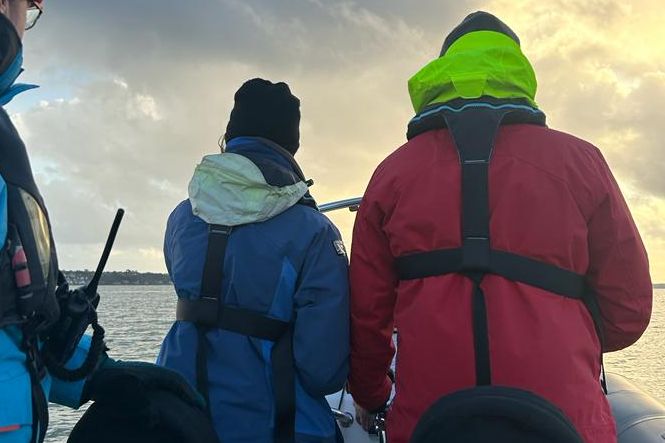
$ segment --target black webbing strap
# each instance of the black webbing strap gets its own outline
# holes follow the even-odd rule
[[[275,443],[293,443],[295,438],[296,403],[295,394],[296,390],[295,383],[295,370],[293,354],[293,328],[289,327],[279,340],[275,343],[272,351],[271,360],[273,375],[273,390],[275,398]]]
[[[0,249],[0,328],[12,324],[17,324],[22,321],[17,313],[16,300],[17,297],[13,271],[12,272],[11,260],[8,245],[11,242],[7,241],[5,247]]]
[[[489,273],[502,276],[510,280],[527,284],[565,297],[582,300],[591,314],[602,348],[603,344],[602,318],[596,297],[587,287],[584,276],[565,269],[524,256],[492,249],[489,236],[489,167],[496,135],[502,122],[544,124],[544,114],[537,112],[531,113],[522,111],[508,103],[495,103],[490,106],[473,104],[461,112],[462,108],[455,110],[446,105],[447,110],[431,110],[412,120],[409,126],[409,138],[431,129],[448,128],[459,154],[462,172],[462,248],[444,249],[406,255],[396,258],[396,267],[400,280],[416,279],[452,273],[461,273],[474,280],[474,291],[472,302],[474,341],[476,360],[476,385],[491,384],[491,374],[486,305],[484,295],[480,286],[483,276]],[[601,349],[602,387],[607,394]]]
[[[462,113],[443,114],[459,154],[461,164],[462,222],[461,268],[474,282],[474,290],[472,301],[473,324],[476,371],[476,384],[479,386],[491,384],[491,366],[486,303],[484,294],[480,286],[482,279],[490,265],[491,257],[489,236],[490,232],[489,195],[489,166],[496,136],[502,119],[510,110],[468,109]]]
[[[484,276],[482,273],[474,273],[466,275],[473,280],[474,284],[472,303],[472,307],[474,346],[474,352],[476,364],[476,386],[483,386],[491,384],[491,369],[489,343],[489,336],[485,296],[480,285]]]
[[[592,318],[599,341],[601,349],[600,356],[601,378],[600,382],[603,391],[607,396],[608,392],[604,364],[603,352],[605,343],[605,337],[602,325],[603,325],[602,316],[598,300],[593,291],[589,287],[583,297],[583,301]]]
[[[189,321],[208,328],[217,328],[253,337],[277,342],[285,334],[291,323],[271,318],[251,310],[225,305],[220,305],[215,301],[209,299],[191,300],[179,299],[177,303],[176,320]]]
[[[230,227],[218,225],[209,225],[208,242],[203,274],[199,304],[208,309],[207,315],[215,318],[218,311],[218,301],[222,288],[222,271],[226,249],[231,231]],[[207,412],[211,414],[209,394],[209,380],[207,364],[207,350],[208,344],[205,336],[210,329],[208,322],[200,323],[194,320],[197,330],[196,373],[196,388],[205,399]],[[178,318],[177,312],[177,320],[186,320],[183,318]],[[181,304],[179,299],[178,308]]]
[[[206,411],[208,416],[212,418],[210,403],[208,369],[207,367],[208,355],[206,335],[210,328],[196,324],[197,336],[197,346],[195,366],[196,376],[196,389],[201,394],[205,401],[206,405]]]
[[[177,320],[193,322],[197,326],[198,341],[196,364],[197,390],[205,397],[210,414],[209,389],[209,381],[207,363],[207,346],[206,333],[212,329],[216,328],[255,338],[274,341],[271,357],[273,390],[275,398],[275,443],[293,443],[295,439],[295,372],[293,352],[293,332],[292,323],[271,318],[251,310],[225,305],[220,300],[222,289],[224,259],[231,230],[230,226],[210,225],[207,250],[201,289],[201,298],[194,300],[178,299],[176,316]]]
[[[565,297],[580,299],[586,299],[586,285],[584,276],[556,266],[523,256],[507,252],[492,249],[489,253],[489,261],[487,266],[476,270],[502,276],[512,281],[520,282],[552,292]],[[460,273],[470,271],[462,265],[462,248],[437,250],[401,256],[396,259],[396,267],[400,280],[409,280],[453,273]]]
[[[44,441],[49,422],[48,403],[41,382],[45,376],[46,372],[39,359],[39,351],[35,335],[25,327],[23,333],[23,341],[22,345],[26,358],[26,364],[30,378],[31,386],[32,408],[32,430],[31,443],[41,443]]]
[[[202,300],[211,300],[217,303],[222,290],[223,274],[223,266],[228,240],[232,230],[230,226],[214,225],[209,225],[208,243],[202,281],[200,296]]]

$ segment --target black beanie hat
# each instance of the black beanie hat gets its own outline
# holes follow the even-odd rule
[[[291,93],[287,84],[282,82],[275,83],[259,78],[255,78],[244,83],[235,94],[235,101],[226,130],[225,138],[227,142],[236,137],[243,136],[251,136],[262,137],[273,141],[294,155],[299,147],[300,100]]]
[[[478,11],[468,15],[456,28],[455,27],[446,38],[441,49],[440,56],[443,56],[454,42],[466,34],[477,31],[493,31],[501,33],[511,38],[519,45],[520,41],[518,37],[509,26],[492,14],[482,11]]]

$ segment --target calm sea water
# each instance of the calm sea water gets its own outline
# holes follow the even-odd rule
[[[106,328],[108,345],[111,349],[109,354],[116,359],[154,361],[158,353],[161,341],[171,325],[175,310],[175,294],[171,286],[108,286],[99,288],[102,299],[100,307],[100,322]],[[608,371],[619,373],[631,379],[657,398],[665,402],[665,318],[665,290],[656,290],[653,316],[648,330],[637,344],[623,351],[606,355],[606,365]],[[51,443],[65,443],[70,430],[85,410],[73,411],[53,404],[51,411],[51,422],[46,442]]]

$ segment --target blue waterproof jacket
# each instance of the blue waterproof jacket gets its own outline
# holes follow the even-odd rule
[[[292,156],[276,144],[261,138],[240,137],[230,141],[224,154],[206,156],[198,167],[190,184],[189,198],[178,205],[170,216],[166,230],[164,250],[167,267],[179,298],[194,299],[199,297],[208,238],[208,223],[234,226],[226,252],[222,296],[224,303],[260,312],[280,320],[294,321],[294,355],[297,374],[296,387],[296,441],[301,442],[336,442],[336,426],[325,396],[341,389],[347,377],[349,345],[349,321],[347,259],[339,233],[330,221],[316,209],[297,165]],[[222,330],[216,329],[207,333],[210,406],[217,434],[224,443],[265,443],[273,440],[274,403],[270,357],[273,343]],[[197,333],[192,322],[176,321],[163,342],[158,363],[180,371],[194,386]]]

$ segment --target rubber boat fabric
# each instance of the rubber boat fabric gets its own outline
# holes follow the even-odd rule
[[[609,391],[608,398],[612,406],[613,413],[617,424],[618,443],[659,443],[665,440],[665,405],[646,393],[626,378],[617,374],[608,374],[608,385]]]

